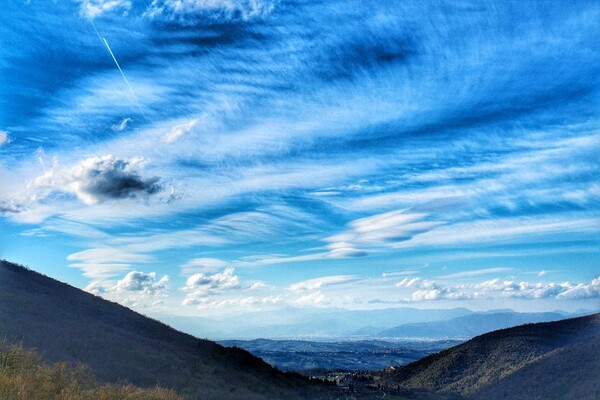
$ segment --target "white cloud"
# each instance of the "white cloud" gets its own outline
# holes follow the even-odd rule
[[[476,277],[489,274],[508,273],[515,271],[513,268],[499,267],[497,268],[491,268],[472,270],[455,273],[442,276],[438,278],[442,279],[465,278]]]
[[[128,128],[129,123],[133,120],[130,118],[124,118],[117,124],[115,124],[111,127],[113,131],[119,132],[123,131]]]
[[[296,304],[303,305],[326,305],[330,304],[330,300],[326,298],[324,294],[320,292],[313,292],[300,297],[294,301]]]
[[[150,18],[154,18],[178,23],[184,25],[189,25],[195,23],[199,17],[238,19],[246,20],[267,15],[273,10],[274,6],[273,1],[265,0],[153,0],[151,4],[146,11],[145,15]]]
[[[195,304],[197,309],[203,310],[212,309],[223,309],[225,308],[230,309],[234,307],[254,307],[263,305],[264,306],[275,305],[280,303],[284,300],[282,296],[274,296],[270,296],[256,297],[258,296],[241,297],[226,299],[199,298]]]
[[[404,301],[420,302],[424,301],[445,300],[484,299],[548,299],[552,298],[559,299],[577,299],[600,298],[600,277],[588,283],[575,284],[568,282],[557,283],[553,282],[519,282],[506,280],[494,279],[472,284],[455,284],[441,285],[431,280],[416,278],[405,278],[394,286],[405,290],[411,288],[415,289]]]
[[[150,262],[154,260],[151,256],[128,252],[119,248],[109,247],[102,247],[98,248],[94,248],[71,254],[66,258],[71,261],[82,261],[87,263],[92,262],[96,263],[117,262],[126,263],[137,262],[135,263],[144,262]]]
[[[172,143],[174,142],[183,136],[191,132],[198,122],[198,119],[193,119],[185,123],[180,124],[173,126],[169,132],[163,136],[163,141],[167,143]]]
[[[63,168],[57,165],[32,181],[32,187],[45,190],[43,198],[54,192],[71,193],[88,205],[92,205],[111,199],[120,199],[144,197],[158,192],[162,188],[158,185],[159,177],[144,178],[138,172],[147,164],[143,158],[120,159],[112,155],[106,155],[102,157],[90,157],[73,166]]]
[[[69,264],[69,267],[80,269],[85,277],[95,279],[102,279],[111,278],[121,274],[122,273],[133,268],[133,265],[129,264],[117,263],[99,263],[88,262],[84,263],[73,263]]]
[[[186,284],[181,290],[188,292],[182,304],[185,305],[198,304],[204,301],[205,298],[213,294],[217,294],[224,291],[241,288],[239,277],[234,274],[234,268],[227,268],[222,272],[214,274],[197,273],[191,276],[187,279]]]
[[[288,289],[294,292],[299,292],[319,289],[325,286],[333,285],[342,283],[350,281],[356,278],[354,276],[346,275],[339,275],[335,276],[329,276],[323,277],[307,280],[293,284]]]
[[[123,272],[133,268],[132,263],[148,263],[154,261],[154,258],[148,255],[131,252],[118,248],[104,247],[90,249],[68,255],[67,260],[71,261],[69,267],[80,269],[84,272],[84,276],[95,279],[104,279],[113,277]]]
[[[364,250],[358,250],[362,247],[368,246],[373,247],[388,247],[411,239],[415,236],[428,231],[438,226],[443,224],[443,222],[437,221],[427,221],[428,214],[422,213],[410,213],[405,210],[396,210],[355,220],[349,223],[347,231],[328,237],[325,241],[330,242],[329,246],[332,257],[337,252],[345,256],[358,256],[367,254]]]
[[[474,286],[476,297],[494,297],[517,298],[522,298],[535,299],[557,297],[573,286],[569,282],[561,283],[547,283],[539,282],[535,283],[529,282],[502,281],[498,279],[486,281]]]
[[[434,282],[429,280],[424,280],[419,282],[414,279],[406,283],[411,285],[416,284],[420,288],[411,294],[411,301],[415,301],[417,302],[421,301],[442,300],[442,299],[449,300],[462,300],[471,298],[473,296],[463,290],[465,286],[461,285],[457,287],[441,286]]]
[[[581,299],[596,298],[600,298],[600,277],[599,277],[592,280],[590,284],[578,284],[573,286],[557,295],[557,298],[562,299]]]
[[[199,287],[205,287],[212,289],[224,290],[238,288],[240,287],[240,282],[238,277],[234,273],[234,268],[226,268],[222,273],[210,274],[198,273],[193,275],[187,279],[186,284],[182,289],[185,290],[194,290]]]
[[[257,290],[267,288],[267,284],[265,282],[261,281],[256,281],[249,284],[250,285],[246,288],[249,290]]]
[[[157,280],[156,272],[145,273],[138,271],[131,271],[121,279],[117,281],[93,281],[84,289],[90,293],[113,300],[130,307],[139,308],[144,308],[151,307],[155,309],[163,304],[162,299],[168,296],[170,291],[169,280],[168,274]]]
[[[169,277],[166,275],[157,281],[155,271],[147,274],[139,271],[131,271],[123,279],[118,281],[114,288],[115,291],[131,291],[142,292],[145,294],[153,294],[151,295],[161,294],[168,292],[169,282]]]
[[[3,130],[0,130],[0,146],[8,142],[8,132]]]
[[[596,233],[600,231],[600,224],[598,218],[583,216],[576,213],[557,216],[503,218],[455,223],[451,225],[441,226],[427,232],[422,233],[407,241],[394,244],[394,247],[399,248],[425,246],[446,246],[462,244],[472,244],[494,242],[502,240],[516,240],[524,236],[530,238],[534,236],[539,240],[545,237],[550,237],[559,233],[565,234],[580,233]]]
[[[181,271],[182,275],[187,276],[192,275],[198,273],[217,270],[226,267],[228,264],[224,261],[219,259],[213,258],[196,258],[191,260],[185,264],[181,267]]]
[[[117,10],[121,10],[126,11],[131,9],[131,0],[78,0],[80,3],[80,9],[82,14],[89,19],[93,19],[104,14]]]
[[[369,254],[365,251],[357,248],[353,244],[346,242],[334,242],[327,245],[329,252],[325,254],[326,258],[353,258],[366,256]]]
[[[414,278],[405,278],[401,281],[395,284],[397,285],[394,286],[399,287],[408,287],[406,288],[412,287],[416,285],[420,282],[420,278],[416,277]]]

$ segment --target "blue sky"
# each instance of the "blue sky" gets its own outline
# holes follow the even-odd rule
[[[4,4],[0,22],[0,256],[148,313],[204,316],[299,307],[366,309],[404,306],[534,310],[597,308],[600,304],[600,27],[600,4],[595,1],[415,1],[137,0],[13,1]]]

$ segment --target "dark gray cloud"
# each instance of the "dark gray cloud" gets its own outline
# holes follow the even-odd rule
[[[17,203],[13,201],[8,201],[2,200],[4,201],[0,201],[0,214],[17,214],[25,210],[25,206],[19,203]]]
[[[143,177],[140,172],[144,165],[144,160],[140,158],[126,159],[119,159],[111,155],[100,157],[91,157],[70,168],[55,168],[34,180],[34,186],[40,188],[47,189],[48,193],[55,191],[59,192],[72,193],[87,204],[94,204],[113,199],[120,199],[146,197],[162,190],[162,186],[158,183],[160,178],[155,176],[151,177]]]

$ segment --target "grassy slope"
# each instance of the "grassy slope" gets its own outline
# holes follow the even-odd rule
[[[212,399],[234,399],[307,398],[304,394],[313,391],[304,381],[281,373],[259,359],[240,349],[228,349],[208,340],[201,340],[175,330],[159,322],[145,317],[117,304],[102,299],[65,284],[10,263],[0,261],[0,338],[21,342],[25,347],[36,348],[51,362],[62,361],[80,362],[89,365],[99,380],[105,382],[126,381],[139,386],[148,387],[158,384],[175,389],[193,398]]]
[[[555,322],[532,324],[496,331],[477,337],[463,344],[430,356],[382,376],[382,380],[388,387],[417,388],[443,392],[455,392],[467,396],[475,395],[486,388],[501,397],[502,381],[512,375],[514,380],[526,385],[530,375],[518,378],[518,374],[533,370],[540,372],[552,362],[557,374],[561,369],[573,371],[573,378],[579,380],[557,383],[556,391],[559,387],[577,385],[591,378],[581,373],[589,367],[582,358],[564,358],[557,355],[561,350],[567,354],[569,345],[576,349],[598,339],[600,335],[600,314]],[[588,348],[591,360],[600,358],[600,347]],[[531,377],[536,376],[532,371]]]

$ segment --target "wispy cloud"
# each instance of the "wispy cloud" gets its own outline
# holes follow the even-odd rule
[[[307,294],[306,303],[336,305],[355,291],[391,303],[415,297],[450,301],[464,293],[478,301],[474,288],[453,287],[454,279],[474,284],[477,277],[490,275],[511,282],[531,280],[532,271],[563,270],[564,281],[583,282],[596,267],[589,256],[597,246],[600,207],[598,109],[599,63],[589,44],[600,42],[600,7],[592,2],[564,2],[535,7],[525,4],[482,4],[479,12],[469,12],[440,3],[407,1],[401,3],[333,0],[329,2],[218,0],[80,0],[29,5],[15,1],[0,28],[0,35],[8,42],[0,60],[7,81],[0,89],[0,191],[0,229],[24,242],[50,245],[91,280],[114,279],[159,263],[179,286],[194,274],[214,275],[233,267],[244,291],[254,282],[266,282],[251,298],[233,293],[197,298],[199,306],[218,309],[288,304]],[[297,293],[286,289],[315,276],[352,276],[365,270],[377,277],[368,283],[359,279]],[[278,285],[259,275],[269,270]],[[593,292],[569,286],[579,296]],[[431,268],[414,268],[430,260]],[[406,284],[417,276],[421,279],[408,288]],[[579,265],[577,269],[562,268],[567,263]],[[519,265],[529,265],[526,276]]]
[[[1,146],[7,143],[9,139],[8,132],[3,130],[0,130],[0,146]]]
[[[218,259],[212,258],[196,258],[189,261],[182,266],[181,267],[181,271],[182,275],[187,276],[193,275],[197,273],[206,272],[217,270],[225,267],[229,264],[226,261]]]
[[[325,286],[329,286],[343,283],[351,281],[357,278],[349,275],[338,275],[336,276],[328,276],[316,278],[295,283],[290,286],[289,289],[294,292],[300,292],[314,290],[319,289]]]
[[[515,268],[499,267],[495,268],[476,269],[474,270],[464,271],[445,275],[438,277],[441,279],[446,279],[469,278],[477,277],[491,274],[508,273],[515,272]]]
[[[163,136],[163,140],[167,143],[171,143],[174,142],[183,136],[191,132],[196,125],[198,121],[197,119],[193,119],[185,123],[173,126],[169,132]]]

